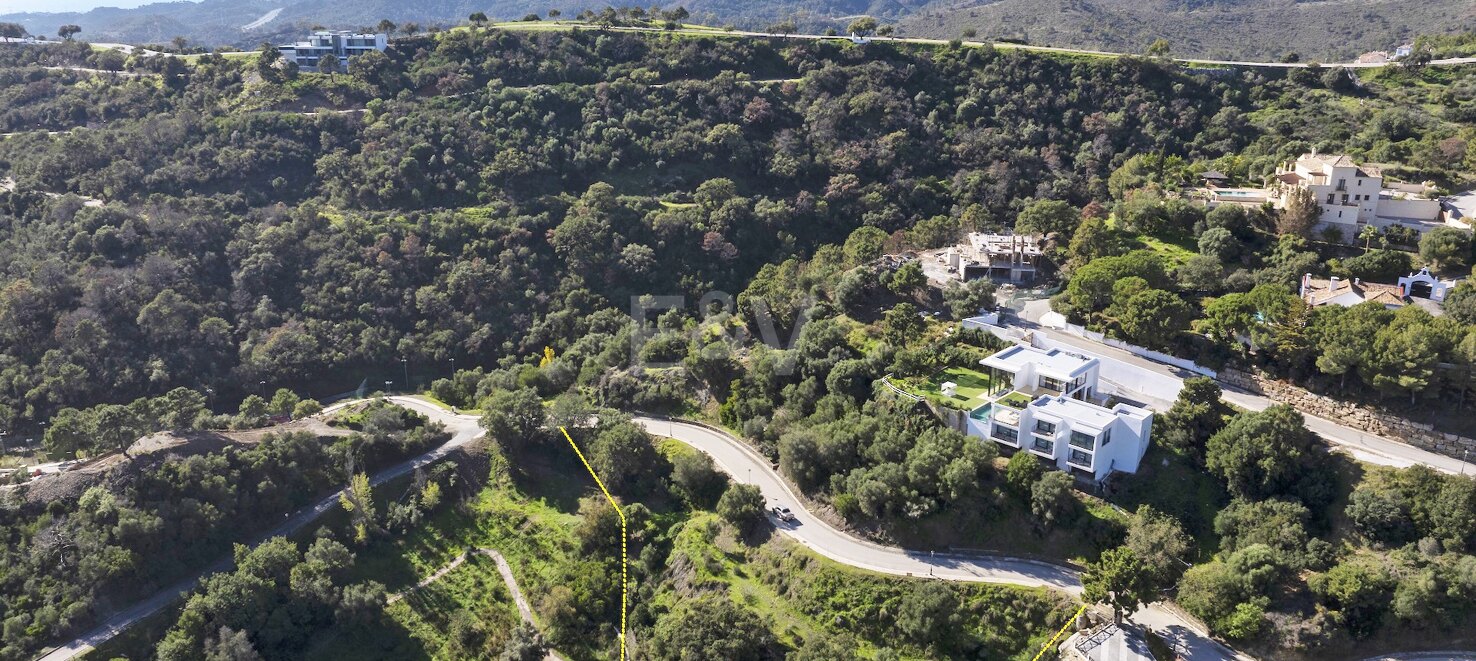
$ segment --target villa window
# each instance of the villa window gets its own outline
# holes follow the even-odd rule
[[[1343,205],[1347,205],[1349,201],[1349,195],[1345,193],[1345,194],[1342,195],[1341,200]]]
[[[1037,421],[1035,425],[1035,432],[1044,435],[1052,435],[1056,433],[1056,425],[1053,423],[1041,420],[1043,421]]]
[[[1104,447],[1110,442],[1111,436],[1111,432],[1109,427],[1108,429],[1104,429],[1100,438],[1100,446]]]
[[[1054,442],[1037,438],[1033,441],[1033,448],[1034,450],[1046,453],[1053,453]]]
[[[1334,204],[1335,195],[1332,193],[1328,193],[1326,203],[1330,205]]]
[[[1069,462],[1081,466],[1092,466],[1092,455],[1089,453],[1083,452],[1079,450],[1072,450],[1069,457]]]
[[[1338,179],[1337,190],[1339,191],[1346,191],[1346,179]]]
[[[1092,435],[1078,431],[1072,431],[1070,438],[1070,445],[1077,447],[1087,449],[1094,447],[1095,437]]]
[[[1038,377],[1038,386],[1042,389],[1060,392],[1064,390],[1064,383],[1060,380],[1054,378],[1043,376]]]
[[[1018,442],[1018,431],[1004,426],[996,425],[993,428],[993,437],[998,439],[1017,444]]]

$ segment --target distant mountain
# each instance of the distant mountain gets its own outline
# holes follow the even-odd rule
[[[1306,60],[1339,61],[1373,50],[1389,50],[1422,34],[1476,31],[1476,3],[1471,0],[1087,0],[940,0],[902,19],[897,32],[914,36],[957,37],[966,29],[974,29],[980,37],[1017,37],[1036,44],[1140,53],[1159,37],[1168,41],[1174,55],[1223,59],[1274,59],[1295,51]]]
[[[691,0],[663,3],[670,9],[682,3],[698,22],[760,29],[786,18],[794,18],[801,29],[843,28],[853,18],[867,14],[897,25],[899,36],[957,37],[970,28],[980,37],[1020,37],[1034,44],[1139,52],[1156,39],[1165,38],[1177,55],[1269,59],[1295,51],[1307,59],[1340,60],[1370,50],[1387,49],[1423,33],[1444,33],[1476,30],[1476,2],[1469,0],[734,0]],[[494,19],[511,20],[556,8],[569,15],[608,4],[566,0],[207,0],[150,4],[133,9],[101,8],[83,13],[33,13],[0,15],[0,21],[18,21],[34,34],[53,35],[61,24],[80,24],[83,39],[158,44],[180,35],[203,45],[253,46],[264,40],[284,41],[313,27],[356,28],[371,26],[386,18],[398,23],[453,24],[480,10]]]

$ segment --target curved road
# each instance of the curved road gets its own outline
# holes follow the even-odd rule
[[[710,455],[720,469],[740,482],[759,486],[768,503],[790,506],[797,520],[784,523],[771,516],[770,520],[780,531],[815,552],[840,563],[885,574],[932,577],[946,580],[1008,584],[1056,589],[1079,598],[1082,590],[1078,571],[1069,568],[1032,560],[998,556],[914,551],[872,543],[843,532],[812,514],[765,458],[731,435],[706,426],[663,418],[636,416],[634,421],[652,434],[672,438]],[[1211,639],[1207,633],[1162,603],[1150,604],[1130,617],[1132,621],[1156,632],[1185,659],[1204,661],[1219,659],[1251,659]]]
[[[1082,590],[1078,572],[1069,568],[1033,560],[996,556],[910,551],[865,541],[835,528],[804,509],[785,481],[763,458],[734,437],[698,424],[636,416],[635,421],[651,433],[679,440],[712,456],[716,464],[736,480],[758,485],[767,498],[793,507],[796,522],[775,522],[780,531],[818,553],[840,563],[884,574],[934,577],[946,580],[1007,584],[1056,589],[1079,598]],[[78,657],[142,619],[165,608],[196,587],[205,576],[232,568],[230,556],[110,617],[90,631],[40,657],[41,661],[62,661]],[[370,483],[378,485],[438,460],[484,434],[475,415],[454,415],[438,406],[417,398],[396,396],[387,398],[445,425],[453,436],[445,445],[376,473]],[[1157,632],[1189,659],[1246,659],[1209,638],[1205,633],[1161,604],[1152,604],[1135,614],[1133,620]],[[252,547],[274,536],[287,535],[300,529],[339,503],[337,491],[292,515],[275,528],[253,540]],[[339,404],[326,410],[330,412],[349,404]]]
[[[90,631],[40,657],[39,661],[62,661],[77,657],[119,634],[128,627],[166,607],[195,588],[202,579],[211,574],[230,570],[233,564],[230,555],[195,574],[109,617]],[[434,462],[483,435],[476,416],[452,414],[437,406],[416,398],[393,396],[387,398],[395,403],[427,415],[431,420],[445,424],[452,437],[444,444],[426,453],[380,471],[371,478],[371,484],[376,485],[410,473],[417,468]],[[272,537],[291,534],[337,505],[340,490],[321,498],[312,506],[299,511],[271,530],[249,542],[253,548]],[[331,406],[324,412],[330,412],[351,404],[353,402]]]
[[[837,529],[805,509],[802,503],[768,461],[737,439],[701,425],[650,417],[637,417],[633,420],[652,434],[673,438],[710,455],[721,470],[740,482],[757,485],[770,505],[781,504],[792,508],[797,521],[784,523],[770,516],[778,530],[819,554],[844,564],[885,574],[932,577],[949,580],[1008,584],[1056,589],[1078,597],[1083,592],[1078,572],[1070,568],[1037,561],[1007,557],[911,551],[869,542]]]

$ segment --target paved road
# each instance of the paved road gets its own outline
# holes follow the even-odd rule
[[[678,34],[693,36],[740,37],[778,39],[847,41],[851,37],[842,35],[792,34],[690,27],[669,30],[659,27],[625,26],[601,26],[573,21],[563,21],[560,26],[623,32],[644,32]],[[1142,56],[1136,53],[1125,53],[1085,49],[1019,44],[1006,42],[964,41],[967,46],[990,46],[1001,49],[1108,57]],[[1172,61],[1184,64],[1287,69],[1306,68],[1313,65],[1309,62],[1268,62],[1190,58],[1173,58]],[[175,54],[155,51],[127,44],[94,42],[92,46],[115,49],[130,54],[179,57]],[[866,41],[935,45],[947,44],[951,40],[913,37],[889,37],[871,36]],[[1398,66],[1398,62],[1367,63],[1346,62],[1342,63],[1318,63],[1323,68],[1340,67],[1362,69]],[[1468,65],[1476,62],[1476,56],[1433,60],[1429,65],[1436,66]],[[497,29],[548,29],[548,22],[530,23],[497,23]],[[13,42],[19,45],[27,45],[22,42]]]
[[[110,616],[92,630],[40,657],[38,661],[62,661],[78,657],[115,636],[130,626],[168,606],[196,587],[203,578],[211,574],[230,570],[232,558],[228,557],[134,605]],[[483,435],[476,416],[452,414],[437,406],[420,399],[394,396],[388,398],[395,403],[427,415],[433,421],[442,422],[453,436],[446,443],[426,453],[378,472],[371,479],[371,484],[377,485],[410,473],[416,469],[436,461]],[[339,491],[324,497],[312,506],[297,512],[273,529],[254,540],[249,546],[255,547],[271,537],[290,535],[338,504]],[[325,412],[331,412],[348,404],[340,404],[328,408]]]
[[[837,529],[803,508],[802,502],[766,460],[740,441],[726,434],[701,425],[655,418],[638,417],[634,420],[652,434],[673,438],[711,455],[718,467],[738,481],[759,486],[768,503],[791,506],[797,519],[793,522],[772,521],[780,531],[818,553],[841,563],[885,574],[944,578],[950,580],[997,583],[1057,589],[1078,597],[1082,590],[1077,571],[1070,568],[1031,560],[992,556],[979,556],[913,551],[871,543]]]
[[[633,420],[652,434],[672,438],[709,454],[720,469],[738,481],[759,486],[769,504],[782,504],[792,509],[797,521],[785,522],[769,517],[779,531],[819,554],[846,565],[892,575],[929,576],[946,580],[995,583],[1057,589],[1079,598],[1082,591],[1079,575],[1074,569],[1032,560],[998,556],[913,551],[871,543],[839,530],[807,511],[787,483],[764,458],[733,436],[702,425],[666,419],[638,416]],[[1150,604],[1130,619],[1159,633],[1188,658],[1196,661],[1220,659],[1250,659],[1212,640],[1206,633],[1162,604]]]
[[[623,26],[598,28],[613,31],[673,33],[690,35],[733,36],[786,39],[849,41],[849,36],[806,34],[786,34],[752,31],[691,28],[672,30],[656,27]],[[1108,57],[1141,56],[1140,54],[1060,47],[1040,46],[1001,42],[963,41],[968,46],[991,46],[997,48],[1049,53],[1057,53]],[[1314,63],[1304,62],[1267,62],[1189,58],[1171,58],[1175,62],[1186,64],[1291,69],[1311,67]],[[913,37],[888,37],[872,36],[864,39],[873,42],[890,42],[931,45],[945,45],[951,40]],[[1373,68],[1399,65],[1395,62],[1371,63],[1348,62],[1344,63],[1318,63],[1320,67]],[[1463,65],[1476,63],[1476,57],[1434,59],[1429,65],[1438,66]],[[524,24],[500,24],[502,29],[515,29]]]
[[[1451,474],[1476,473],[1476,466],[1451,457],[1421,449],[1397,440],[1364,432],[1331,420],[1303,413],[1307,427],[1329,444],[1362,462],[1385,466],[1404,467],[1420,464]],[[1033,325],[1028,330],[1048,337],[1052,340],[1075,347],[1106,360],[1114,360],[1180,380],[1194,375],[1178,368],[1144,358],[1126,351],[1061,331]],[[1234,389],[1222,383],[1224,401],[1249,410],[1258,411],[1277,403],[1266,397]],[[1174,394],[1135,392],[1129,396],[1141,396],[1163,411],[1171,404]],[[1039,318],[1040,302],[1031,301],[1020,315],[1032,323]],[[1117,384],[1131,390],[1134,384]]]

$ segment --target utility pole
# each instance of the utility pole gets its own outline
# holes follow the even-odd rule
[[[408,371],[408,362],[407,358],[403,357],[399,359],[404,369],[405,381],[404,381],[407,391],[411,388],[411,384]]]

